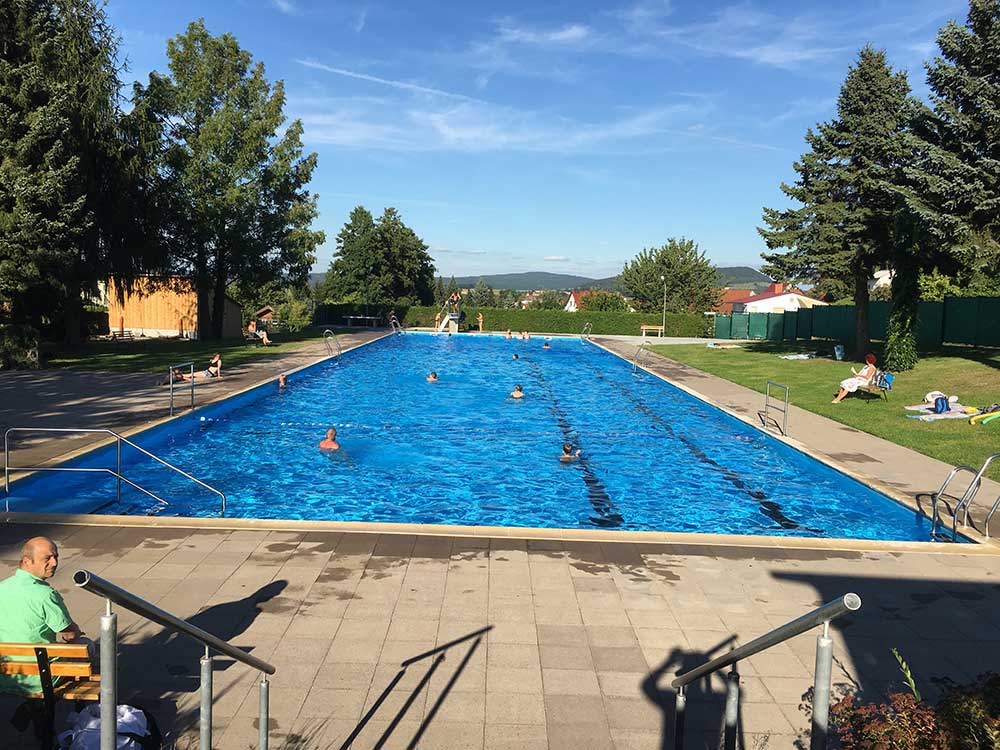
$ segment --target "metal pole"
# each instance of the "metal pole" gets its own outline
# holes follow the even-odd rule
[[[685,688],[680,686],[676,691],[674,722],[675,726],[674,737],[674,750],[683,750],[684,744],[684,732],[686,703]]]
[[[9,498],[10,494],[9,487],[9,431],[4,433],[4,448],[5,464],[4,468],[5,476],[5,511],[9,513]]]
[[[117,750],[117,615],[112,612],[112,604],[110,599],[106,599],[106,613],[100,619],[100,664],[101,670],[100,703],[100,750]]]
[[[736,742],[737,738],[740,692],[740,677],[734,666],[727,678],[727,698],[725,708],[725,723],[724,746],[725,750],[736,750]]]
[[[829,622],[825,622],[822,634],[817,639],[812,714],[812,727],[810,741],[810,750],[825,750],[827,744],[832,668],[832,649],[833,643],[829,636]]]
[[[259,750],[267,750],[268,746],[268,717],[269,685],[266,674],[262,673],[260,687],[259,714]]]
[[[174,411],[174,380],[173,369],[172,366],[169,370],[169,398],[170,400],[169,415],[173,417]]]
[[[189,375],[190,383],[190,407],[193,412],[195,404],[195,389],[194,366],[192,361],[190,367],[190,371]]]
[[[662,323],[663,331],[661,332],[661,336],[665,336],[665,325],[666,305],[667,285],[666,287],[665,277],[661,276],[661,280],[663,281],[663,308]]]
[[[200,700],[200,750],[212,750],[212,715],[213,693],[213,663],[209,647],[206,646],[204,654],[200,661],[201,671]]]
[[[121,499],[121,437],[116,438],[117,452],[117,500],[120,505]]]

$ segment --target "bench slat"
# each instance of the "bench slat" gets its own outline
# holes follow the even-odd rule
[[[54,686],[54,694],[57,699],[92,701],[98,701],[100,697],[100,675],[93,675],[89,679],[74,681],[70,681]],[[44,699],[44,694],[38,693],[27,697],[34,699]]]
[[[52,677],[89,677],[92,673],[92,667],[89,662],[63,661],[51,661],[49,666]],[[5,661],[0,663],[0,674],[39,675],[39,668],[36,661],[17,662]]]
[[[51,659],[55,657],[89,659],[87,646],[83,644],[59,643],[37,643],[33,644],[23,643],[0,643],[0,657],[10,656],[35,658],[35,648],[43,647]]]

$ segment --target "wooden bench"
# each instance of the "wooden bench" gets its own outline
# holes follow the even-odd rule
[[[245,343],[255,346],[261,346],[263,343],[263,339],[254,332],[246,331],[245,334]]]
[[[135,343],[135,338],[133,333],[130,329],[124,331],[113,331],[111,334],[111,339],[116,350],[121,346],[127,346],[134,351]]]
[[[881,400],[883,397],[888,403],[888,393],[893,389],[894,374],[888,372],[876,371],[876,375],[867,385],[859,386],[858,390],[875,396],[875,400]],[[876,384],[881,380],[882,384]],[[878,377],[883,375],[882,380]],[[867,398],[866,401],[871,401]]]
[[[662,337],[664,334],[664,325],[651,325],[643,324],[640,328],[642,337],[646,336],[647,332],[656,332],[658,337]]]
[[[0,674],[18,674],[39,676],[42,684],[42,692],[27,696],[24,709],[19,709],[12,721],[23,732],[29,721],[33,723],[36,736],[46,750],[53,747],[55,736],[55,705],[57,700],[71,700],[77,702],[98,701],[100,697],[100,675],[94,673],[86,644],[48,643],[38,644],[24,643],[0,643]],[[28,658],[24,661],[9,661],[11,657]],[[54,684],[54,678],[62,678],[58,684]]]

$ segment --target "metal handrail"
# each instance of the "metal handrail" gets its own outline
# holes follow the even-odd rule
[[[725,717],[725,747],[735,747],[739,701],[739,676],[734,665],[738,662],[805,632],[819,625],[823,625],[823,631],[817,640],[817,648],[812,713],[811,750],[821,750],[826,747],[827,738],[833,655],[832,640],[829,636],[829,623],[836,618],[859,609],[862,604],[861,597],[854,593],[847,594],[779,627],[728,653],[676,677],[671,684],[677,691],[675,709],[675,750],[684,750],[684,720],[686,705],[685,686],[727,667],[734,666],[728,678]]]
[[[995,459],[1000,458],[1000,453],[996,453],[987,457],[963,495],[956,504],[953,515],[952,534],[952,541],[957,540],[957,521],[958,513],[964,509],[963,520],[963,527],[968,526],[968,517],[971,504],[981,485],[982,479],[986,471],[990,465]]]
[[[121,482],[123,481],[159,501],[169,505],[165,500],[128,479],[121,473],[121,448],[123,443],[129,446],[219,496],[221,500],[220,515],[225,517],[227,502],[226,494],[206,483],[129,440],[115,431],[104,428],[55,428],[11,427],[4,432],[5,482],[5,509],[9,513],[10,483],[10,471],[58,471],[81,472],[99,472],[110,473],[117,477],[117,501],[121,501]],[[105,468],[27,466],[23,467],[11,466],[9,457],[10,453],[9,436],[15,432],[77,433],[106,434],[116,438],[117,454],[117,471]]]
[[[333,347],[330,342],[332,340],[336,345],[337,351],[336,355],[339,362],[343,353],[341,345],[335,333],[329,329],[326,329],[323,334],[324,338],[324,342],[329,356],[334,356]]]
[[[990,537],[989,526],[992,518],[1000,506],[1000,495],[998,495],[997,499],[994,503],[986,517],[985,517],[983,534],[988,538]]]
[[[765,403],[763,411],[758,412],[758,418],[762,421],[762,426],[766,428],[768,419],[770,419],[783,435],[787,435],[787,425],[789,401],[789,393],[790,391],[789,386],[768,380],[766,384],[765,395]],[[772,386],[784,390],[784,401],[782,407],[771,404],[771,395],[770,391]],[[782,424],[780,426],[775,418],[768,416],[771,410],[779,412],[783,414]]]
[[[188,636],[204,646],[204,654],[200,660],[200,748],[212,748],[213,670],[213,650],[261,672],[259,711],[259,749],[268,750],[269,683],[266,675],[273,675],[276,670],[274,666],[238,648],[210,633],[174,615],[86,570],[78,570],[73,576],[75,586],[105,599],[105,612],[100,621],[100,659],[101,669],[100,702],[100,750],[114,750],[117,746],[117,650],[117,613],[113,612],[112,603],[173,631]]]
[[[392,333],[397,334],[402,334],[402,327],[397,318],[395,313],[391,313],[389,317],[389,325]]]
[[[592,322],[589,321],[585,323],[580,335],[581,341],[585,341],[589,340],[593,327]]]
[[[634,354],[632,358],[633,372],[637,372],[639,365],[644,353],[648,350],[645,349],[647,342],[643,341],[639,346]]]
[[[174,368],[189,367],[190,394],[190,409],[194,410],[195,400],[195,390],[194,363],[191,361],[168,366],[168,375],[170,390],[170,403],[169,412],[170,416],[174,416]]]
[[[958,474],[966,472],[976,475],[976,469],[970,466],[963,465],[954,467],[948,475],[937,492],[931,494],[932,513],[932,519],[931,538],[934,539],[937,532],[937,526],[940,520],[939,502],[940,498],[944,496],[945,491]],[[974,484],[981,484],[981,480],[977,483],[974,479],[970,483],[970,487]],[[958,508],[956,506],[954,515],[957,515]],[[980,488],[977,486],[976,491]]]

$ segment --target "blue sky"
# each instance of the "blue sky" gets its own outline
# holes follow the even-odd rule
[[[808,126],[833,116],[838,89],[859,49],[868,42],[886,50],[893,65],[908,70],[916,94],[927,95],[922,62],[935,51],[935,31],[950,18],[964,20],[967,4],[953,0],[866,0],[774,2],[519,2],[486,3],[301,0],[236,0],[206,3],[187,0],[110,0],[106,10],[120,33],[130,69],[124,78],[144,80],[151,69],[166,71],[165,41],[202,16],[213,35],[229,32],[266,67],[269,80],[285,80],[288,117],[303,119],[307,149],[320,153],[312,188],[321,195],[319,227],[328,233],[315,270],[325,270],[335,248],[333,239],[355,205],[362,204],[376,214],[393,205],[430,247],[439,272],[447,276],[537,270],[601,277],[613,275],[638,251],[677,235],[693,238],[717,265],[759,265],[763,245],[756,232],[763,206],[785,206],[779,183],[794,178],[791,165],[804,148],[803,134]]]

